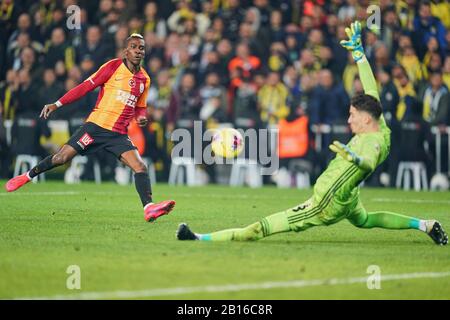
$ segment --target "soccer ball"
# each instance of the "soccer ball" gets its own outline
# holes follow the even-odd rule
[[[214,134],[212,140],[211,147],[212,145],[212,150],[216,156],[219,156],[227,158],[233,158],[238,156],[242,152],[244,145],[244,141],[242,136],[240,132],[235,129],[231,128],[223,128],[217,130]]]

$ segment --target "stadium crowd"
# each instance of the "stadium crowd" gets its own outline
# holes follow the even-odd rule
[[[0,178],[11,177],[15,154],[27,153],[44,156],[48,152],[41,143],[52,134],[46,123],[37,118],[44,104],[54,102],[67,91],[83,81],[109,59],[121,57],[125,39],[133,32],[143,34],[146,44],[146,55],[142,65],[153,79],[148,98],[149,126],[143,129],[131,128],[130,134],[144,156],[151,158],[161,179],[167,179],[171,148],[170,133],[176,128],[192,128],[195,120],[203,121],[205,128],[213,128],[224,122],[240,129],[276,127],[280,130],[279,154],[282,166],[289,168],[293,160],[302,159],[311,164],[311,175],[321,171],[331,156],[327,146],[334,138],[346,142],[351,135],[346,124],[350,97],[363,90],[352,57],[338,42],[346,37],[345,27],[357,18],[366,27],[368,18],[374,13],[366,10],[373,3],[379,8],[381,28],[365,28],[363,38],[366,55],[377,76],[385,117],[393,131],[391,156],[370,182],[379,186],[381,171],[388,172],[392,186],[399,161],[424,161],[430,177],[435,170],[435,142],[431,126],[443,131],[450,123],[450,5],[448,1],[289,0],[162,0],[158,1],[90,0],[43,0],[37,1],[0,0]],[[60,109],[52,115],[52,119],[68,120],[70,132],[74,131],[94,106],[97,96],[96,90],[73,104]],[[104,176],[113,175],[116,160],[106,154],[99,155]],[[68,23],[67,7],[79,6],[79,24],[74,27]],[[5,121],[12,122],[11,141],[6,141]],[[445,148],[442,153],[443,172],[448,171],[448,153]],[[441,143],[445,146],[447,136],[443,134]]]

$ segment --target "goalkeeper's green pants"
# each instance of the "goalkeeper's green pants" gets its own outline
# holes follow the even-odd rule
[[[352,203],[344,205],[335,200],[329,201],[327,205],[323,205],[322,202],[316,203],[312,198],[293,208],[267,216],[259,221],[244,228],[230,229],[220,231],[209,234],[208,239],[212,241],[228,241],[232,240],[241,241],[257,240],[278,233],[292,231],[299,232],[314,226],[329,225],[346,218],[354,225],[361,228],[370,228],[377,227],[391,229],[418,229],[418,219],[409,217],[395,213],[382,211],[376,212],[366,212],[359,199],[355,199]]]

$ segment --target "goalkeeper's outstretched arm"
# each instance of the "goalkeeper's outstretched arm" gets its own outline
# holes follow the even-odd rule
[[[357,64],[360,77],[363,87],[365,94],[370,95],[380,101],[377,87],[375,79],[369,63],[368,62],[365,55],[361,40],[361,33],[362,29],[361,25],[359,21],[354,21],[356,22],[352,23],[350,28],[346,28],[345,31],[350,39],[346,40],[342,40],[340,43],[343,47],[350,51],[351,51],[353,58]]]
[[[365,56],[363,56],[363,58],[358,61],[357,62],[358,69],[361,81],[363,86],[364,92],[364,93],[373,97],[380,101],[380,99],[376,82],[372,71],[370,65]]]

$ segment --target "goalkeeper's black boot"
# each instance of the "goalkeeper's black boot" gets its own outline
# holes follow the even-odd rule
[[[435,220],[427,220],[426,223],[427,233],[433,240],[436,244],[441,245],[446,245],[448,242],[448,236],[444,230],[439,222]]]
[[[181,223],[179,226],[177,231],[176,234],[178,240],[198,240],[197,236],[192,232],[186,223]]]

